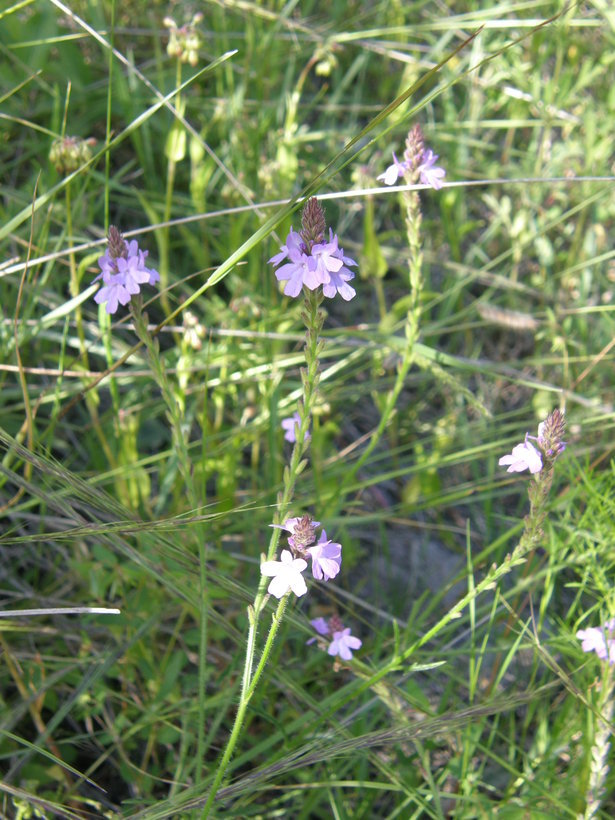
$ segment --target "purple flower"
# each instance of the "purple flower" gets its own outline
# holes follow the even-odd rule
[[[106,310],[108,314],[114,314],[118,308],[118,304],[125,305],[129,302],[132,296],[140,293],[140,285],[147,283],[154,286],[160,279],[157,271],[146,267],[145,262],[148,252],[140,250],[136,240],[131,240],[128,244],[123,238],[119,230],[112,225],[109,230],[109,246],[105,254],[99,258],[98,262],[101,272],[93,281],[102,278],[103,287],[98,290],[94,297],[95,301],[99,304],[106,304]]]
[[[315,619],[310,622],[314,628],[320,635],[325,636],[329,634],[329,626],[327,621],[322,617],[320,617]],[[315,638],[309,640],[309,642],[314,642]]]
[[[342,268],[343,260],[340,256],[341,252],[338,245],[338,237],[329,229],[330,235],[329,242],[324,242],[317,243],[312,246],[312,255],[316,261],[316,272],[322,283],[328,282],[330,273],[336,273]]]
[[[323,637],[332,639],[327,649],[328,654],[332,656],[339,655],[340,658],[347,661],[352,659],[352,651],[359,649],[362,645],[362,641],[351,635],[351,628],[345,628],[339,616],[333,615],[329,621],[321,617],[315,619],[310,622],[318,634]],[[314,643],[318,638],[312,638],[307,641],[308,644]],[[324,642],[319,641],[321,648],[325,648]]]
[[[362,641],[351,635],[351,628],[346,628],[341,631],[334,632],[333,636],[333,640],[329,646],[328,650],[328,654],[332,656],[338,655],[342,659],[348,661],[352,659],[352,650],[358,650],[362,645]]]
[[[333,542],[328,539],[324,530],[321,533],[320,538],[316,545],[307,549],[312,558],[312,569],[313,577],[317,580],[329,580],[335,578],[339,573],[341,566],[341,554],[342,548],[341,544]]]
[[[514,447],[511,454],[501,457],[498,463],[502,466],[509,465],[506,472],[520,472],[529,469],[530,473],[534,474],[539,472],[542,468],[542,459],[540,453],[527,439]]]
[[[354,260],[345,256],[339,246],[338,236],[329,228],[329,241],[325,241],[325,228],[324,213],[316,198],[310,198],[302,214],[302,230],[299,234],[291,228],[285,244],[280,248],[280,252],[267,261],[277,267],[275,274],[278,281],[287,281],[284,290],[285,295],[295,297],[299,296],[304,286],[312,291],[322,285],[325,297],[332,298],[338,293],[347,301],[356,295],[355,290],[346,283],[354,278],[354,274],[345,266],[358,264]]]
[[[615,664],[615,641],[613,634],[615,631],[615,617],[605,623],[603,627],[591,627],[587,629],[577,631],[576,637],[582,641],[582,650],[586,652],[590,652],[594,651],[601,660],[606,660],[607,656],[610,664]]]
[[[404,162],[400,162],[397,158],[395,153],[393,151],[393,156],[394,160],[393,164],[388,167],[385,172],[377,177],[377,180],[383,181],[385,185],[390,186],[394,185],[400,177],[403,177],[408,167],[408,163]]]
[[[306,248],[300,235],[291,228],[285,245],[281,246],[281,251],[269,260],[274,266],[278,264],[287,257],[290,261],[283,265],[275,272],[276,278],[280,281],[288,280],[284,290],[285,295],[296,297],[300,294],[304,283],[313,290],[319,283],[316,279],[316,261],[306,253]]]
[[[446,173],[444,169],[434,164],[440,155],[435,155],[431,149],[424,150],[421,162],[417,169],[422,183],[428,185],[436,190],[442,189],[442,180]]]
[[[107,275],[101,274],[103,277],[104,286],[98,290],[94,297],[95,301],[99,304],[107,303],[106,310],[107,314],[114,314],[118,308],[118,304],[125,305],[130,301],[131,295],[125,286],[122,274],[115,274]]]
[[[301,420],[298,412],[294,412],[292,417],[289,417],[282,420],[281,425],[285,432],[284,439],[291,443],[295,443],[298,432],[299,432]],[[309,431],[306,431],[304,438],[304,442],[310,439]]]
[[[261,575],[273,578],[268,587],[268,592],[278,599],[282,598],[290,589],[299,597],[307,593],[307,585],[301,573],[307,568],[307,562],[300,558],[294,558],[289,550],[283,550],[281,554],[281,561],[266,561],[261,564]]]

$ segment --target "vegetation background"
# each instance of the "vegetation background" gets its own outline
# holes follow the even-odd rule
[[[345,548],[342,574],[290,606],[214,811],[224,817],[611,817],[615,812],[608,740],[613,706],[608,667],[582,652],[575,631],[615,615],[613,454],[614,220],[615,12],[610,2],[348,2],[208,2],[7,0],[0,11],[0,282],[1,598],[0,730],[1,810],[5,817],[199,817],[233,721],[245,649],[247,618],[288,453],[279,422],[298,407],[302,345],[301,301],[282,296],[268,261],[299,219],[295,198],[305,189],[323,195],[328,221],[359,265],[353,302],[328,301],[318,409],[313,418],[311,457],[293,503],[294,515],[311,512]],[[407,243],[400,194],[375,182],[417,121],[448,174],[445,189],[421,192],[424,265],[420,333],[415,362],[378,448],[356,469],[395,377],[408,303]],[[180,412],[199,504],[190,505],[162,394],[125,311],[115,315],[111,332],[90,288],[109,223],[136,237],[162,278],[160,290],[146,289],[150,324],[158,326],[159,356]],[[497,460],[555,407],[567,410],[568,448],[558,464],[541,548],[491,583],[481,583],[492,566],[502,569],[522,531],[529,477],[505,474]],[[364,644],[351,663],[334,665],[316,646],[306,646],[312,618],[338,613]],[[167,53],[170,14],[180,28],[196,14],[196,47],[185,64]],[[55,140],[69,136],[84,139],[72,174],[47,159]],[[19,615],[9,611],[72,606],[118,607],[121,615]]]

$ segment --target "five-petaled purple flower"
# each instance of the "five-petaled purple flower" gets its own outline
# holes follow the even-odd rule
[[[328,654],[331,656],[339,655],[342,660],[348,661],[352,659],[352,651],[358,650],[362,645],[362,641],[356,637],[352,636],[350,628],[345,628],[342,622],[337,616],[333,616],[328,623],[323,617],[316,618],[310,622],[318,634],[324,637],[332,639],[327,649]],[[318,639],[312,638],[306,643],[312,643]]]
[[[146,267],[145,262],[148,252],[140,250],[136,239],[126,243],[117,227],[110,226],[108,237],[109,245],[105,254],[97,260],[102,272],[93,281],[102,278],[103,287],[98,290],[94,297],[95,301],[99,304],[106,304],[106,310],[108,314],[114,314],[117,310],[119,304],[126,305],[132,297],[140,292],[140,286],[146,283],[153,285],[159,281],[160,277],[157,271]]]
[[[591,627],[587,629],[577,631],[576,637],[582,641],[582,647],[583,651],[588,652],[594,651],[601,660],[609,660],[609,664],[615,664],[615,617],[606,621],[603,627]]]
[[[301,419],[299,413],[295,411],[292,417],[285,418],[281,422],[281,426],[285,432],[284,437],[285,440],[295,444],[300,427]],[[304,441],[310,440],[310,434],[307,430],[304,436]]]
[[[356,295],[356,291],[347,283],[356,275],[346,266],[354,266],[358,263],[346,256],[339,246],[338,236],[329,228],[329,242],[325,238],[324,212],[315,198],[311,198],[304,209],[302,216],[302,230],[298,233],[291,228],[285,244],[281,246],[280,252],[267,261],[275,266],[279,266],[275,272],[278,281],[286,281],[284,294],[293,297],[298,297],[304,286],[310,290],[314,290],[322,285],[324,295],[328,298],[333,298],[338,292],[344,300],[348,301]]]

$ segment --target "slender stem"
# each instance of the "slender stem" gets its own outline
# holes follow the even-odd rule
[[[309,446],[309,441],[306,437],[319,380],[319,360],[324,344],[319,338],[324,320],[324,313],[319,309],[323,298],[322,293],[305,289],[305,297],[303,317],[306,327],[306,340],[304,349],[307,367],[302,370],[303,400],[299,407],[300,421],[289,465],[284,469],[283,488],[277,499],[276,523],[284,521],[289,510],[297,480],[306,463],[303,457]],[[290,591],[281,598],[274,614],[261,656],[255,670],[254,665],[259,618],[267,599],[265,589],[268,579],[262,575],[253,604],[248,610],[249,628],[239,703],[230,735],[201,815],[202,819],[208,816],[240,736],[248,704],[254,694],[265,669],[290,596]],[[273,527],[266,560],[272,560],[279,544],[280,530]]]
[[[407,313],[405,327],[405,344],[401,359],[398,364],[395,382],[386,399],[379,423],[361,455],[345,473],[338,496],[338,503],[342,504],[348,485],[354,480],[355,476],[377,446],[388,424],[406,380],[407,375],[415,359],[415,347],[419,334],[420,310],[420,299],[422,288],[422,254],[420,244],[421,215],[419,194],[415,191],[405,191],[404,196],[406,207],[406,225],[409,248],[409,268],[410,306]]]
[[[79,289],[80,285],[74,253],[72,252],[73,242],[72,206],[71,197],[71,184],[69,181],[65,187],[66,215],[66,219],[68,246],[70,250],[69,257],[70,281],[70,293],[73,298],[79,294]],[[75,316],[77,331],[79,339],[83,366],[85,370],[89,370],[89,366],[86,341],[83,325],[81,306],[78,303],[75,308]]]
[[[175,153],[177,146],[174,137],[169,142],[169,152],[167,166],[165,201],[163,222],[166,226],[162,228],[160,248],[160,253],[161,301],[165,313],[169,315],[171,311],[168,299],[169,262],[170,258],[169,241],[169,227],[167,223],[170,221],[177,163]],[[175,102],[178,111],[182,111],[182,102],[180,93],[182,68],[179,58],[176,62],[176,87],[177,91]],[[175,128],[174,122],[171,129]]]
[[[198,722],[197,733],[197,747],[196,778],[197,782],[201,779],[205,752],[205,714],[206,694],[205,690],[207,670],[207,626],[208,604],[207,573],[207,551],[205,542],[199,537],[199,563],[200,567],[199,586],[200,617],[199,664],[198,672],[199,688]]]

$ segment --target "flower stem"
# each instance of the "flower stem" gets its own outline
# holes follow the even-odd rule
[[[304,347],[306,366],[301,372],[303,391],[303,400],[299,407],[300,422],[289,464],[284,470],[282,491],[278,495],[275,518],[277,524],[285,521],[291,504],[297,479],[307,463],[303,457],[307,451],[310,439],[306,438],[319,381],[319,358],[325,343],[319,337],[324,321],[324,313],[320,308],[323,297],[321,292],[305,289],[305,299],[302,317],[306,326],[306,341]],[[254,671],[254,665],[259,618],[267,599],[265,592],[267,578],[262,575],[252,607],[248,607],[249,627],[239,703],[231,732],[200,817],[207,818],[224,777],[232,755],[240,737],[248,705],[264,672],[290,596],[290,591],[282,597],[273,616],[261,656]],[[266,559],[274,559],[280,536],[280,529],[273,528]]]
[[[409,371],[415,359],[415,345],[418,340],[420,315],[420,299],[422,288],[422,253],[420,245],[420,231],[422,219],[419,195],[417,191],[405,191],[403,195],[406,207],[406,225],[409,248],[409,270],[410,304],[405,321],[405,345],[397,369],[395,382],[386,399],[379,423],[361,455],[346,472],[342,480],[337,504],[342,504],[348,487],[379,442],[392,416]]]

